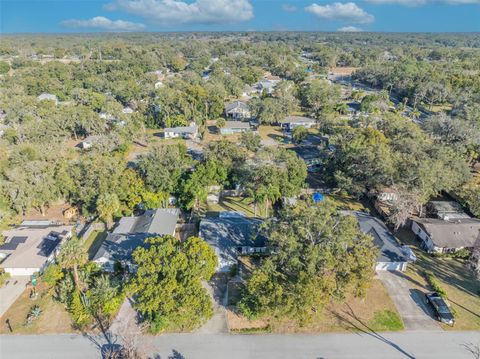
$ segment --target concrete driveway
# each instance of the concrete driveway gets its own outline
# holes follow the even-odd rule
[[[432,313],[424,301],[423,291],[400,272],[378,271],[377,274],[385,286],[390,296],[402,318],[406,329],[409,330],[441,330],[440,326],[432,317]]]
[[[0,288],[0,318],[17,299],[21,295],[25,289],[27,284],[30,280],[30,276],[14,276],[9,278],[4,286]]]
[[[227,284],[229,279],[227,275],[216,274],[209,283],[202,283],[207,290],[212,299],[214,310],[214,316],[195,332],[198,334],[217,334],[228,333],[228,328],[227,323],[225,306],[227,297],[226,298]]]

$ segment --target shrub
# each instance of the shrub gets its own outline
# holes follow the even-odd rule
[[[69,311],[74,322],[76,328],[81,329],[85,328],[91,321],[91,317],[86,307],[82,300],[81,293],[77,290],[72,294],[72,299],[69,306]]]
[[[50,264],[45,270],[42,276],[43,281],[52,287],[56,285],[60,280],[64,278],[64,274],[60,266],[56,264]]]
[[[10,278],[10,274],[5,272],[1,272],[3,273],[0,273],[0,287],[2,287],[4,285],[8,278]]]
[[[441,297],[446,298],[447,296],[446,292],[445,291],[440,285],[437,279],[432,272],[426,271],[425,270],[424,275],[424,276],[427,282],[433,290],[434,291],[438,293]]]
[[[38,305],[35,305],[31,307],[28,314],[27,315],[26,319],[25,326],[30,326],[35,320],[39,318],[42,312],[42,311]]]
[[[471,253],[469,250],[465,249],[461,249],[455,252],[454,252],[452,256],[455,258],[462,259],[469,259],[471,255]]]

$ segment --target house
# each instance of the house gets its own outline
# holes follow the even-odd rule
[[[354,67],[332,67],[331,69],[330,67],[327,77],[327,79],[333,81],[348,81],[351,79],[351,75],[358,69]]]
[[[122,109],[122,113],[127,114],[131,114],[135,111],[129,106],[127,106]]]
[[[86,138],[76,146],[80,148],[81,149],[86,150],[92,148],[97,140],[98,140],[98,136],[90,136]]]
[[[113,271],[116,262],[120,263],[126,268],[132,270],[132,254],[135,249],[144,245],[146,238],[154,236],[175,235],[176,227],[180,212],[178,208],[169,208],[165,209],[147,210],[142,216],[122,217],[111,233],[109,233],[92,260],[102,266],[108,271]]]
[[[472,218],[464,212],[462,206],[458,203],[454,201],[430,201],[427,205],[427,210],[430,215],[435,217],[446,221],[459,219]]]
[[[480,219],[470,218],[465,218],[450,220],[446,220],[435,218],[413,218],[411,221],[411,229],[416,236],[422,241],[422,248],[429,252],[444,253],[453,253],[461,249],[466,249],[471,250],[480,247]]]
[[[316,120],[311,118],[299,116],[287,116],[287,117],[279,122],[282,128],[288,131],[292,131],[295,127],[302,126],[308,129],[314,127],[316,124]]]
[[[165,128],[164,131],[164,137],[167,138],[176,138],[180,137],[186,139],[194,139],[197,137],[198,133],[198,127],[193,123],[188,126],[181,127]]]
[[[41,223],[37,226],[33,224],[20,225],[17,229],[8,230],[3,232],[4,242],[0,247],[0,267],[6,272],[13,276],[25,276],[32,275],[37,272],[42,272],[46,267],[50,263],[54,260],[62,243],[71,237],[73,226],[53,225],[49,222],[45,221],[44,225]]]
[[[215,251],[218,258],[217,273],[222,273],[229,272],[233,266],[237,264],[238,256],[244,254],[263,253],[267,250],[265,246],[266,240],[260,233],[261,220],[237,215],[224,214],[220,213],[219,217],[207,218],[203,219],[200,223],[199,236],[209,244]]]
[[[377,260],[375,269],[378,271],[386,270],[391,271],[405,271],[408,263],[410,251],[408,247],[402,247],[395,238],[384,223],[381,220],[366,213],[358,211],[348,212],[357,218],[361,231],[373,237],[374,243],[380,250],[380,254]]]
[[[37,97],[37,101],[46,101],[44,100],[52,101],[56,104],[54,105],[58,105],[58,99],[56,95],[45,93],[43,93]]]
[[[237,100],[226,105],[225,110],[225,116],[228,118],[236,120],[248,119],[252,116],[251,115],[248,105],[244,102],[240,101]]]
[[[259,81],[257,87],[259,92],[262,93],[264,92],[268,94],[272,94],[273,93],[276,86],[279,82],[279,80],[276,80],[264,79]]]
[[[245,132],[250,130],[250,125],[248,122],[236,121],[225,121],[225,126],[220,129],[220,133],[223,135],[228,135],[232,134]]]
[[[154,84],[154,88],[156,89],[160,89],[159,88],[163,87],[163,83],[162,81],[158,81]]]

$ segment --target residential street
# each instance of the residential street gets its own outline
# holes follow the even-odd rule
[[[155,358],[216,359],[274,358],[279,359],[296,358],[315,359],[354,358],[358,359],[417,358],[474,359],[474,356],[463,346],[469,343],[480,344],[480,332],[446,332],[438,331],[420,332],[409,332],[382,334],[376,333],[305,335],[235,335],[221,334],[213,335],[191,334],[174,334],[145,339],[145,351],[155,354]],[[84,359],[101,357],[101,347],[105,341],[98,338],[89,338],[78,335],[39,335],[34,336],[0,336],[0,357],[12,359],[44,359],[66,358],[73,359],[80,358]]]

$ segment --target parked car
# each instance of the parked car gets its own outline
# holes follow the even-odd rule
[[[444,299],[436,292],[426,293],[426,303],[430,305],[433,309],[435,313],[436,319],[441,322],[453,326],[455,322],[454,317],[448,305]]]

